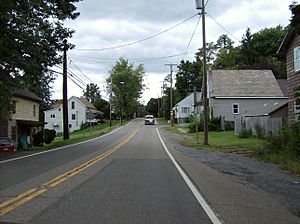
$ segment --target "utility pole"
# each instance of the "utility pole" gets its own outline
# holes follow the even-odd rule
[[[109,122],[110,128],[112,125],[112,77],[111,75],[110,86],[110,112],[109,116],[110,120]]]
[[[205,7],[204,0],[196,0],[196,8],[197,10],[201,10],[202,18],[202,32],[203,38],[202,36],[203,42],[203,94],[203,100],[204,106],[203,110],[204,128],[204,136],[203,143],[204,145],[208,145],[208,109],[207,90],[207,74],[206,55],[206,42],[205,23]]]
[[[173,82],[173,66],[177,66],[177,64],[165,64],[165,66],[169,66],[170,68],[170,87],[171,85],[170,90],[170,116],[171,126],[175,125],[174,124],[173,109],[172,111],[173,105],[173,89],[172,91],[173,86],[172,88]]]
[[[157,99],[158,101],[158,117],[160,117],[160,103],[159,94]]]
[[[68,113],[68,108],[67,89],[67,51],[68,49],[67,42],[68,41],[64,40],[63,59],[63,136],[64,140],[69,139],[69,130]]]

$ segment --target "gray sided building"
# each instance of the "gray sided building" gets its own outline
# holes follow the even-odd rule
[[[248,111],[252,111],[259,106],[267,104],[270,105],[282,104],[287,102],[287,98],[284,94],[277,82],[271,70],[213,70],[209,72],[208,79],[208,89],[209,105],[211,109],[211,113],[216,117],[225,117],[225,121],[234,121],[245,115]]]

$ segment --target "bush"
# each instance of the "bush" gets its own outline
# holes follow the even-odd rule
[[[219,118],[215,118],[209,119],[208,124],[208,131],[220,131],[220,129],[221,117],[217,117]],[[195,122],[191,122],[189,126],[189,132],[192,133],[196,132],[196,124]],[[204,122],[202,118],[199,123],[198,121],[198,131],[204,131]]]
[[[262,139],[264,139],[266,136],[265,130],[264,129],[260,124],[256,123],[255,126],[256,134],[257,138]]]
[[[284,127],[280,130],[278,134],[274,134],[270,133],[267,139],[268,143],[267,147],[271,150],[275,152],[280,152],[285,151],[293,154],[297,156],[300,156],[300,121],[297,121],[286,127]]]
[[[248,130],[244,128],[242,128],[241,131],[238,136],[240,138],[249,138],[252,134],[252,130]]]
[[[43,144],[43,130],[40,131],[33,135],[33,146],[42,146]]]
[[[44,140],[46,144],[50,144],[54,139],[56,136],[56,131],[54,130],[45,129],[44,132]]]

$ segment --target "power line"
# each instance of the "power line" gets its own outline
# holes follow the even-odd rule
[[[195,27],[191,37],[185,50],[186,53],[188,49],[194,36],[200,21],[201,17],[200,15],[198,19]]]
[[[196,16],[198,15],[198,13],[194,15],[173,26],[165,30],[155,34],[139,40],[129,43],[121,45],[114,46],[110,47],[101,48],[97,49],[75,49],[73,50],[86,51],[100,51],[111,50],[125,47],[133,45],[147,40],[151,39],[169,31],[190,20]]]
[[[77,66],[75,62],[70,59],[70,65],[76,66],[74,67],[77,68],[77,69],[85,78],[91,82],[93,81],[88,77],[88,76],[83,73],[81,69]]]
[[[196,49],[194,50],[185,52],[172,55],[162,56],[158,57],[146,58],[131,58],[127,59],[127,60],[135,62],[143,62],[159,60],[181,56],[183,55],[195,53],[198,50]],[[112,58],[108,59],[92,57],[86,57],[76,56],[72,56],[72,58],[85,59],[89,60],[106,61],[116,61],[120,58],[116,58],[114,59]],[[97,63],[96,61],[95,63]]]
[[[68,74],[68,78],[75,84],[80,88],[84,90],[84,89],[86,89],[81,86],[79,86],[81,85],[77,83],[72,77],[72,74],[71,76],[69,72]],[[51,69],[49,69],[49,72],[52,72],[60,75],[64,75],[62,74],[64,73],[56,71]]]
[[[209,14],[206,14],[218,25],[226,32],[234,38],[239,42],[241,41],[236,37],[222,25],[213,17]]]

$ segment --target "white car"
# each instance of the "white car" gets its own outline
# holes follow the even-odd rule
[[[152,125],[156,124],[155,123],[155,119],[153,115],[146,115],[145,118],[145,125],[151,124]]]

